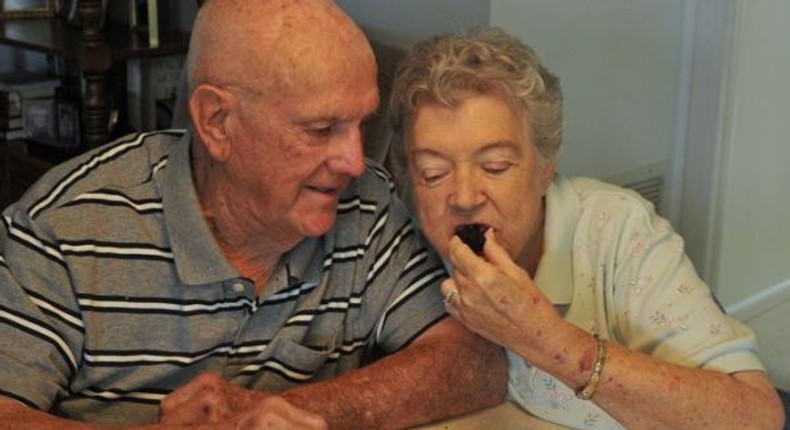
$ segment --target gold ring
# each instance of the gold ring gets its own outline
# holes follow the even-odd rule
[[[445,305],[449,305],[452,304],[452,301],[454,297],[458,292],[458,290],[457,288],[448,293],[444,300]]]

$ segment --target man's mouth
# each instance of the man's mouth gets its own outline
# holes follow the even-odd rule
[[[334,182],[330,183],[326,182],[323,184],[306,184],[305,188],[309,190],[323,195],[335,197],[339,195],[345,188],[348,184],[345,182]]]
[[[324,194],[332,195],[337,193],[338,188],[334,187],[328,187],[312,186],[308,186],[307,188],[313,191],[315,191]]]

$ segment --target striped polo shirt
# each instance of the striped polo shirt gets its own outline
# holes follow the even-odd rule
[[[394,194],[391,179],[380,167],[369,161],[365,174],[354,180],[341,196],[335,226],[323,237],[306,239],[283,257],[260,297],[253,282],[240,276],[222,254],[201,214],[191,177],[189,132],[177,130],[127,136],[52,169],[18,202],[4,210],[0,234],[0,394],[64,417],[110,425],[127,425],[156,422],[159,400],[203,372],[214,372],[242,386],[276,392],[298,384],[329,378],[360,367],[380,355],[399,350],[446,315],[438,285],[446,277],[442,264],[413,225],[406,210]]]

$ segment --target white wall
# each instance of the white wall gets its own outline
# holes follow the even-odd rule
[[[732,78],[727,89],[729,105],[725,113],[719,194],[712,268],[718,295],[725,305],[738,308],[738,304],[755,301],[755,294],[770,303],[778,295],[788,296],[790,288],[790,167],[790,86],[787,81],[790,76],[790,27],[786,24],[790,16],[790,3],[786,0],[762,0],[758,1],[732,1],[736,8],[734,55],[732,59]]]
[[[418,41],[439,33],[458,31],[464,29],[488,25],[490,10],[490,0],[336,0],[336,2],[372,36],[382,41],[406,47]]]
[[[570,0],[492,0],[491,23],[513,33],[534,48],[543,62],[560,77],[565,95],[566,128],[564,146],[559,158],[559,169],[567,174],[600,177],[604,178],[671,158],[676,139],[678,101],[681,94],[682,54],[685,6],[683,0],[598,0],[592,1]]]

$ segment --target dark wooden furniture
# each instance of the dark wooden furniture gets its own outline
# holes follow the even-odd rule
[[[129,30],[125,23],[108,22],[102,28],[102,0],[79,0],[78,8],[81,26],[68,25],[64,18],[16,18],[0,19],[0,44],[63,57],[79,69],[84,82],[81,104],[82,139],[77,153],[108,142],[109,117],[108,94],[112,93],[120,108],[125,109],[126,93],[125,61],[132,59],[186,53],[190,34],[181,32],[161,31],[159,46],[153,47],[149,45],[147,35]],[[23,144],[9,145],[0,141],[7,148],[0,148],[3,170],[0,174],[0,209],[19,196],[21,192],[58,159],[58,155],[41,157],[16,147]]]
[[[28,153],[29,149],[24,141],[18,140],[0,144],[0,166],[2,170],[0,174],[0,210],[17,200],[31,184],[35,181],[55,163],[56,159],[32,156]]]

